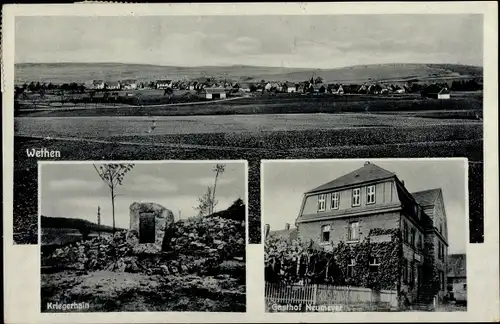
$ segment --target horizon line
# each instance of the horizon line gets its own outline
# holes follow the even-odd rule
[[[473,67],[484,68],[483,65],[468,64],[460,63],[444,63],[414,62],[405,62],[383,63],[374,63],[350,65],[329,68],[311,67],[294,67],[276,66],[254,65],[239,64],[217,65],[167,65],[157,64],[141,63],[119,62],[70,62],[22,62],[14,63],[14,65],[29,64],[35,65],[36,64],[44,65],[65,64],[93,64],[136,65],[160,67],[192,68],[222,68],[243,67],[266,68],[312,70],[310,69],[319,70],[329,70],[365,66],[398,65],[456,65]]]

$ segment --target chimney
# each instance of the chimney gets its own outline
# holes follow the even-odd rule
[[[285,225],[285,230],[289,230],[290,229],[290,225],[291,224],[287,223]]]
[[[266,238],[269,234],[270,230],[270,226],[269,224],[265,224],[265,236]]]
[[[364,164],[364,166],[366,166],[370,164],[369,160],[368,162],[367,160]]]
[[[401,180],[402,185],[404,186],[405,185],[405,181],[403,180]]]

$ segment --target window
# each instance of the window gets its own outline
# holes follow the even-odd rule
[[[422,252],[423,250],[424,244],[422,235],[419,234],[419,248]]]
[[[438,250],[438,256],[440,260],[444,260],[444,245],[440,240],[438,243],[439,252]]]
[[[369,265],[370,271],[373,272],[378,272],[380,264],[378,259],[374,257],[373,256],[370,260]]]
[[[332,192],[331,203],[331,209],[339,209],[340,192],[335,192],[333,194]]]
[[[350,263],[348,265],[347,273],[348,277],[353,278],[355,273],[354,268],[356,264],[356,260],[353,258],[351,258]]]
[[[375,185],[372,185],[367,187],[367,204],[374,204],[375,202]]]
[[[440,273],[440,289],[444,291],[445,290],[445,286],[444,273],[443,271],[438,272]]]
[[[352,190],[352,206],[360,206],[360,188],[356,188]]]
[[[349,225],[348,240],[350,241],[354,241],[359,240],[359,222],[350,222]]]
[[[410,281],[411,285],[414,285],[415,283],[415,276],[414,261],[412,261],[409,266],[410,268],[410,272],[409,270],[410,276]]]
[[[439,225],[439,231],[442,235],[443,231],[443,226],[441,222]]]
[[[403,225],[403,242],[408,243],[408,226],[406,222],[404,222]]]
[[[325,194],[322,194],[318,196],[318,211],[324,211],[325,209],[326,202],[325,198]]]
[[[410,232],[410,243],[412,247],[415,247],[415,237],[416,233],[415,228],[412,228]]]
[[[408,282],[408,270],[407,263],[408,263],[406,259],[403,259],[402,262],[403,279],[403,282],[406,283]]]
[[[323,225],[321,229],[322,230],[321,237],[321,241],[324,242],[329,242],[330,240],[330,232],[331,228],[330,225]]]
[[[155,230],[155,215],[152,213],[143,213],[145,214],[140,214],[139,223],[139,243],[154,243],[156,235]]]

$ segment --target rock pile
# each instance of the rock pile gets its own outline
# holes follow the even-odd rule
[[[243,260],[245,253],[245,226],[244,222],[216,217],[197,217],[177,222],[173,225],[170,240],[171,252],[149,254],[137,252],[136,243],[127,239],[127,231],[118,232],[108,238],[96,238],[75,243],[58,249],[48,256],[42,258],[43,264],[54,265],[75,269],[89,271],[104,270],[122,272],[143,272],[149,274],[173,275],[191,273],[201,274],[220,265],[223,261],[235,259]]]

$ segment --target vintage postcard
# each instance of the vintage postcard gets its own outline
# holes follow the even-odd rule
[[[282,312],[284,303],[296,307],[296,294],[301,294],[301,305],[319,306],[322,297],[337,294],[343,298],[328,302],[337,322],[416,320],[408,312],[419,311],[419,320],[445,321],[498,320],[498,91],[498,19],[496,2],[348,3],[287,3],[193,3],[173,4],[79,3],[68,5],[6,5],[2,11],[2,76],[4,171],[4,222],[7,322],[111,322],[332,321],[331,312]],[[355,270],[350,281],[333,268],[316,279],[302,278],[285,284],[301,286],[297,290],[277,289],[283,269],[277,256],[270,262],[266,250],[274,231],[302,230],[303,240],[318,239],[316,244],[345,242],[346,231],[337,232],[335,224],[312,235],[301,222],[300,205],[312,189],[363,167],[364,161],[396,175],[392,183],[421,211],[422,220],[408,216],[408,235],[404,241],[404,222],[381,227],[401,234],[368,235],[359,217],[359,244],[369,237],[388,245],[398,235],[396,251],[411,250],[417,257],[398,257],[390,274],[377,277],[387,266],[379,255],[367,261],[370,275],[354,278]],[[197,228],[173,258],[166,231],[230,209],[239,197],[245,208],[245,223],[233,234],[230,226]],[[440,224],[413,193],[439,188],[443,218]],[[219,240],[239,253],[220,250],[217,261],[189,254],[190,247],[210,252]],[[330,160],[333,164],[322,172],[319,164],[310,163],[316,174],[301,170],[302,160]],[[369,196],[379,201],[378,183],[372,193],[365,184],[359,191],[359,211]],[[105,182],[108,168],[120,174],[117,196]],[[324,214],[335,200],[339,207],[354,197],[333,199],[333,189],[324,193]],[[209,196],[220,204],[199,215],[193,207]],[[314,267],[302,266],[302,255],[292,272],[309,275]],[[275,175],[264,170],[267,165],[284,165]],[[195,188],[193,183],[208,179],[205,187]],[[234,164],[245,172],[236,174],[229,170]],[[282,181],[289,181],[290,187],[277,189]],[[107,251],[116,245],[126,253]],[[153,250],[147,258],[143,254],[145,246]],[[136,202],[145,213],[133,212]],[[274,212],[264,211],[272,200]],[[298,169],[281,172],[294,164]],[[369,299],[370,305],[355,306]]]
[[[262,214],[265,225],[265,286],[266,312],[326,312],[425,311],[446,312],[467,311],[467,289],[466,235],[467,227],[467,159],[442,159],[338,160],[264,161],[262,165]],[[293,173],[296,177],[286,177]]]

